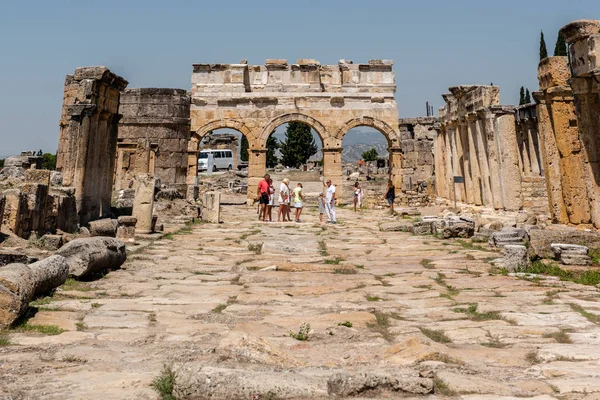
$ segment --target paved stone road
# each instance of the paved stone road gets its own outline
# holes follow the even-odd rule
[[[355,214],[343,208],[338,225],[318,225],[315,209],[308,209],[304,224],[258,223],[254,213],[241,207],[227,207],[224,211],[224,225],[197,225],[132,255],[121,270],[111,272],[99,281],[67,284],[51,299],[39,303],[37,313],[27,325],[56,325],[66,331],[56,336],[29,331],[10,331],[11,345],[0,347],[0,392],[14,399],[120,399],[158,398],[149,385],[167,363],[178,373],[182,393],[200,398],[212,389],[215,398],[250,398],[255,391],[270,399],[286,393],[301,398],[327,397],[328,392],[372,398],[400,396],[402,390],[415,395],[429,391],[434,383],[438,399],[446,395],[472,399],[521,397],[585,399],[600,399],[600,297],[596,288],[551,280],[528,281],[493,273],[487,261],[499,254],[432,237],[379,231],[378,224],[388,218],[382,210]],[[299,341],[289,336],[290,330],[297,334],[303,324],[310,324],[309,341]],[[370,376],[369,384],[359,385],[360,377]]]

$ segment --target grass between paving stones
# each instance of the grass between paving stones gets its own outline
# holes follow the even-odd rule
[[[334,274],[357,274],[358,272],[355,268],[349,267],[346,267],[342,268],[335,268],[333,271]]]
[[[305,341],[309,340],[310,328],[310,324],[306,323],[303,323],[299,329],[298,333],[291,331],[289,332],[289,336],[299,341]]]
[[[337,256],[332,259],[325,259],[324,262],[325,264],[332,265],[338,265],[341,263],[339,262],[345,261],[345,258],[338,256]]]
[[[353,326],[352,322],[348,321],[343,321],[345,322],[341,322],[336,325],[340,326],[344,326],[350,328]]]
[[[441,343],[451,343],[452,341],[443,331],[439,330],[433,330],[422,327],[419,327],[420,331],[426,336],[430,339],[436,342]]]
[[[551,333],[547,333],[542,336],[545,338],[550,338],[554,339],[557,343],[569,344],[573,343],[568,333],[570,331],[563,329],[559,330],[561,331]]]
[[[437,394],[445,396],[456,396],[457,394],[454,390],[450,389],[450,388],[447,383],[443,379],[436,377],[433,380],[434,389],[434,393]]]
[[[457,239],[455,243],[459,245],[465,249],[472,250],[489,251],[483,247],[483,246],[475,244],[471,241],[461,240],[463,239]]]
[[[87,363],[87,359],[73,355],[70,355],[68,354],[64,356],[61,359],[62,362],[77,363],[78,363],[82,364]]]
[[[320,255],[323,256],[327,256],[329,255],[325,241],[319,241],[318,243]]]
[[[448,284],[445,280],[446,279],[446,275],[442,273],[438,273],[436,277],[434,280],[437,284],[446,288],[447,289],[447,293],[440,294],[440,297],[445,297],[450,299],[453,300],[453,296],[459,295],[460,291],[460,290],[453,286]]]
[[[383,299],[377,296],[375,296],[367,295],[366,297],[367,301],[371,302],[382,301]]]
[[[423,362],[424,361],[435,361],[442,362],[446,364],[449,364],[464,365],[464,362],[460,360],[439,352],[434,352],[436,353],[431,353],[420,359],[419,361]]]
[[[249,244],[248,246],[248,250],[255,253],[256,255],[260,255],[262,252],[262,243],[258,244]]]
[[[600,324],[600,315],[594,314],[589,312],[584,309],[580,305],[572,303],[569,303],[569,305],[573,311],[575,311],[579,313],[584,317],[591,322],[596,324]]]
[[[65,331],[59,327],[55,325],[41,325],[29,324],[25,321],[22,325],[16,326],[13,328],[15,331],[28,332],[36,332],[47,335],[59,335]]]
[[[94,289],[89,286],[84,282],[79,281],[71,277],[69,277],[66,281],[60,288],[65,291],[79,291],[84,292],[93,291]]]
[[[346,291],[347,292],[349,292],[353,290],[365,288],[367,285],[365,283],[361,283],[351,288],[347,288]]]
[[[375,276],[374,278],[379,281],[381,282],[382,286],[387,287],[389,287],[394,286],[390,283],[384,279],[384,276]]]
[[[372,314],[375,316],[375,323],[367,323],[367,327],[376,332],[382,335],[383,338],[387,341],[391,341],[393,338],[389,331],[390,323],[388,314],[376,311]]]
[[[211,310],[211,312],[216,313],[220,313],[227,308],[227,304],[220,304]]]
[[[470,320],[475,321],[498,320],[502,320],[507,322],[512,325],[516,325],[516,321],[503,317],[499,311],[495,311],[479,312],[477,309],[479,304],[472,304],[467,308],[454,308],[452,311],[459,313],[464,313],[468,316]]]
[[[0,335],[0,347],[12,345],[11,344],[9,337],[5,335]]]
[[[542,361],[539,357],[538,353],[535,351],[530,351],[532,352],[528,352],[525,356],[525,361],[532,365],[536,364],[540,364]]]
[[[563,281],[569,281],[580,284],[594,286],[600,284],[600,270],[596,269],[588,269],[584,271],[572,271],[564,270],[554,263],[545,263],[539,260],[533,262],[530,266],[525,269],[525,272],[542,275],[547,275],[559,277]]]
[[[420,263],[424,268],[431,269],[435,269],[435,267],[433,264],[433,260],[429,259],[422,259],[420,262]]]
[[[244,234],[239,237],[240,240],[245,240],[250,236],[255,235],[263,232],[259,229],[255,229],[253,230],[248,232]]]
[[[164,365],[162,370],[159,376],[158,376],[152,381],[151,386],[158,394],[161,400],[176,400],[176,399],[173,393],[177,375],[172,366]]]

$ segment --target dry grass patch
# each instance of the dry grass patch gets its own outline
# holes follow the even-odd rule
[[[428,329],[423,327],[419,327],[420,331],[427,337],[432,340],[439,343],[451,343],[452,341],[444,332],[440,330],[436,330]]]
[[[542,336],[545,338],[549,338],[553,339],[558,343],[571,344],[572,342],[567,330],[561,329],[560,331],[551,333],[547,333]]]

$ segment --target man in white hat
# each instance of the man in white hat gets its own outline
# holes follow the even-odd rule
[[[337,224],[336,217],[335,205],[336,195],[336,188],[329,179],[326,182],[327,190],[326,188],[325,203],[325,208],[328,220],[327,223]]]

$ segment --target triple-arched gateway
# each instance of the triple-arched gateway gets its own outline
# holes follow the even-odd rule
[[[336,65],[323,65],[309,58],[290,65],[286,60],[267,60],[265,65],[249,65],[245,62],[238,64],[197,64],[193,65],[190,115],[192,136],[188,146],[188,185],[194,184],[197,174],[198,146],[203,137],[211,131],[222,128],[230,128],[239,131],[249,140],[249,187],[253,187],[266,172],[266,140],[279,125],[294,121],[306,123],[317,132],[323,143],[323,176],[338,186],[342,181],[342,141],[345,134],[354,127],[365,126],[375,128],[385,136],[389,145],[391,178],[397,187],[401,186],[402,155],[398,125],[398,110],[394,95],[396,88],[392,60],[372,60],[367,64],[355,64],[347,60],[342,60]]]

